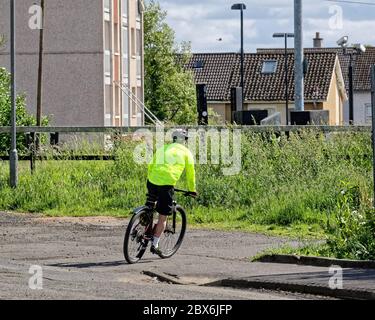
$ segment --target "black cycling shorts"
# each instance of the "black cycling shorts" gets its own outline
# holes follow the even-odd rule
[[[174,191],[174,186],[159,186],[152,184],[149,180],[147,183],[148,194],[148,198],[156,199],[154,200],[157,201],[156,211],[161,215],[168,216],[172,215],[173,211]]]

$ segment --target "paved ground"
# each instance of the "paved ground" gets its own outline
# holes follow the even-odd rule
[[[308,277],[315,273],[328,274],[327,268],[304,267],[289,265],[250,263],[248,258],[267,248],[279,246],[288,240],[253,234],[208,231],[200,230],[189,230],[182,247],[176,256],[168,260],[161,260],[148,253],[140,264],[130,265],[125,264],[122,253],[122,244],[126,221],[112,218],[44,218],[36,216],[0,213],[0,299],[245,299],[249,300],[258,299],[316,299],[320,297],[305,295],[284,293],[260,290],[243,290],[227,288],[199,286],[203,284],[226,278],[257,276],[295,276],[302,273]],[[43,270],[43,290],[30,290],[29,285],[29,268],[33,265],[41,265]],[[154,278],[144,275],[142,271],[154,271],[176,276],[180,279],[191,284],[183,286],[163,283]]]

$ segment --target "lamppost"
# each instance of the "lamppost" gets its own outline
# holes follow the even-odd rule
[[[17,166],[18,168],[18,156],[16,142],[16,83],[15,79],[16,73],[15,50],[15,41],[16,43],[15,34],[15,0],[10,0],[10,39],[11,77],[11,137],[10,160],[10,184],[12,188],[17,187],[18,181]]]
[[[243,17],[243,11],[246,10],[246,5],[242,3],[240,3],[232,5],[231,9],[234,10],[240,10],[241,16],[241,84],[242,96],[244,96],[244,38],[243,40],[244,36],[243,28],[244,30]]]
[[[284,66],[285,70],[285,90],[286,110],[286,125],[289,125],[289,93],[288,89],[289,85],[288,80],[288,38],[294,38],[294,34],[292,33],[275,33],[274,35],[273,33],[273,38],[284,38],[285,44],[284,58],[285,62]]]
[[[349,56],[349,89],[349,123],[350,125],[354,125],[354,67],[355,57],[361,54],[366,52],[366,48],[365,46],[361,44],[357,44],[353,45],[353,50],[348,50],[348,40],[349,40],[348,36],[344,36],[337,41],[337,44],[341,47],[342,47],[344,55]]]

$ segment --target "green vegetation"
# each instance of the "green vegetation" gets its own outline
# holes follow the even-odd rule
[[[145,74],[145,104],[160,120],[167,123],[182,124],[193,124],[197,122],[196,107],[196,100],[195,87],[192,73],[184,71],[182,67],[183,62],[189,58],[190,50],[190,43],[184,43],[176,46],[174,32],[165,21],[167,12],[161,10],[160,6],[156,1],[152,0],[146,3],[144,20]],[[176,61],[176,57],[180,57],[181,61]]]
[[[360,217],[371,208],[370,197],[372,186],[371,146],[369,133],[348,133],[332,134],[327,138],[324,134],[312,131],[305,131],[297,134],[278,137],[272,133],[262,134],[249,133],[242,136],[242,171],[236,176],[223,176],[222,166],[209,164],[197,166],[197,178],[200,197],[196,200],[179,197],[181,204],[187,207],[189,214],[189,223],[212,228],[253,231],[305,237],[323,237],[331,239],[330,245],[335,254],[348,250],[345,246],[345,238],[353,239],[352,231],[358,235],[357,243],[361,243],[371,252],[370,243],[373,239],[353,229],[354,221],[348,220],[345,230],[338,222],[343,223],[343,213],[347,220],[355,209]],[[23,164],[20,174],[20,187],[16,190],[11,190],[8,186],[8,167],[5,163],[0,166],[0,209],[5,210],[39,212],[51,215],[106,215],[129,216],[131,209],[145,202],[147,166],[135,164],[133,157],[134,143],[117,143],[113,152],[116,157],[114,161],[103,161],[91,162],[63,160],[38,162],[36,172],[31,176],[27,163]],[[337,244],[337,249],[333,249],[333,244]],[[372,228],[370,223],[366,228]],[[343,239],[342,243],[337,239]]]
[[[293,248],[288,246],[262,253],[261,256],[267,254],[289,254],[311,256],[319,256],[332,257],[342,259],[367,260],[375,260],[375,210],[363,206],[361,202],[361,194],[357,186],[348,185],[342,191],[337,202],[337,209],[333,218],[327,227],[327,239],[326,243],[316,244],[307,244],[299,248]]]
[[[10,75],[5,68],[0,68],[0,126],[11,126],[11,108],[10,85]],[[26,109],[26,99],[24,95],[20,95],[16,97],[17,113],[17,126],[31,126],[36,125],[36,121],[35,117],[29,114]],[[10,140],[10,134],[0,134],[0,154],[6,154],[9,152]],[[26,135],[18,135],[17,140],[17,147],[20,153],[25,153],[27,149],[26,144]],[[43,121],[43,125],[48,125],[48,119],[44,117]]]

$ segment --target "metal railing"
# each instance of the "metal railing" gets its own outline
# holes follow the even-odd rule
[[[133,93],[128,86],[120,82],[114,81],[114,84],[120,88],[123,93],[127,95],[142,113],[155,125],[162,125],[162,122],[153,114],[151,110],[147,108],[143,102],[134,94]]]
[[[263,126],[268,125],[268,126],[273,125],[275,126],[276,124],[277,126],[281,125],[281,113],[279,112],[277,112],[262,120],[260,124]]]
[[[315,125],[303,126],[284,126],[280,125],[274,126],[222,126],[166,126],[162,127],[150,126],[124,127],[64,127],[60,126],[58,127],[38,127],[34,126],[26,127],[17,127],[17,133],[109,133],[124,134],[137,132],[139,130],[143,130],[147,129],[152,131],[161,130],[168,131],[174,128],[181,127],[186,129],[205,130],[215,129],[222,130],[226,129],[233,130],[238,129],[247,132],[253,132],[257,133],[266,132],[297,132],[303,130],[313,130],[325,132],[372,132],[372,126],[319,126]],[[0,133],[11,133],[11,127],[6,126],[4,127],[0,127]]]

